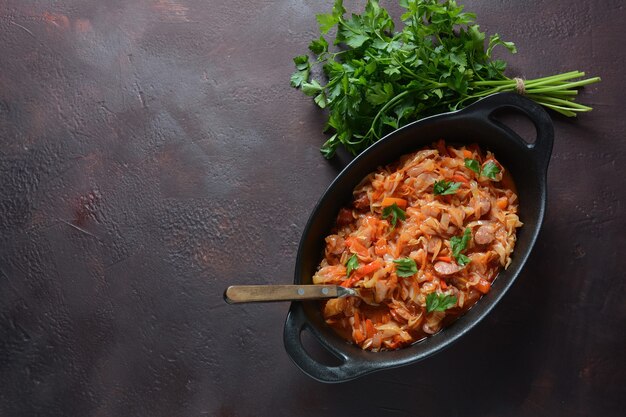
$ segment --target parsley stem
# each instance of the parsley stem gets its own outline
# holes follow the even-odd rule
[[[417,90],[412,89],[410,90],[406,90],[398,94],[388,101],[378,112],[375,116],[368,131],[367,135],[368,137],[371,132],[376,138],[380,139],[380,137],[374,130],[377,122],[381,115],[384,114],[387,109],[398,102],[402,98],[412,93]]]
[[[539,96],[533,95],[529,95],[529,98],[536,100],[540,100],[544,102],[549,102],[555,105],[562,105],[569,106],[572,111],[591,111],[592,108],[575,102],[570,100],[565,100],[557,98],[551,97]]]
[[[483,86],[504,85],[509,84],[514,81],[507,79],[505,80],[498,80],[476,81],[471,83],[472,85],[479,86]]]
[[[355,34],[362,34],[362,32],[355,31],[353,28],[346,24],[343,18],[339,17],[338,22],[340,24],[345,28],[346,28]]]
[[[574,116],[576,112],[587,112],[592,110],[592,108],[582,109],[576,108],[569,106],[564,106],[552,103],[551,103],[545,98],[540,98],[536,100],[538,101],[537,102],[542,105],[550,108],[556,110],[562,110],[573,114]]]
[[[583,80],[555,85],[548,85],[551,83],[571,78],[572,75],[579,76],[585,73],[579,72],[573,72],[557,76],[545,77],[543,79],[531,80],[525,82],[525,86],[526,94],[534,100],[541,98],[549,98],[559,100],[555,97],[547,97],[555,95],[568,96],[573,96],[577,94],[577,90],[569,90],[569,89],[586,85],[600,81],[600,77],[595,77]],[[485,82],[479,81],[470,83],[470,87],[477,86],[493,86],[493,88],[482,91],[467,97],[476,98],[483,97],[491,94],[503,91],[515,91],[515,81],[509,80],[507,81],[499,81]],[[557,104],[566,104],[589,112],[589,107],[576,104],[574,106],[572,101],[560,100]],[[538,93],[550,93],[539,97]],[[540,88],[536,88],[539,84]]]
[[[408,68],[398,60],[396,60],[396,63],[402,68],[410,75],[415,78],[420,78],[418,75]]]
[[[533,79],[529,80],[525,80],[525,85],[541,85],[546,82],[550,83],[551,82],[566,80],[585,76],[585,73],[580,71],[572,71],[566,73]],[[508,77],[506,80],[499,80],[477,81],[472,84],[479,85],[494,85],[507,84],[514,81]]]
[[[574,97],[571,96],[575,96],[579,93],[578,92],[577,90],[565,90],[563,91],[555,91],[550,93],[550,96],[556,97],[555,96],[569,97],[567,96],[571,97],[570,100],[574,100]],[[532,93],[532,92],[533,91],[529,92]]]
[[[575,82],[568,83],[557,86],[539,88],[537,89],[533,89],[533,93],[543,93],[555,91],[583,86],[600,81],[600,76],[591,78]]]
[[[330,59],[326,58],[326,57],[323,59],[318,58],[318,62],[323,62],[329,60],[334,60],[336,56],[349,52],[349,50],[341,50],[333,53],[330,53],[326,54],[332,56],[332,58]]]
[[[575,117],[576,113],[575,112],[560,106],[556,106],[552,104],[544,102],[540,100],[536,100],[537,103],[541,105],[549,108],[555,111],[568,117]]]
[[[541,79],[537,79],[524,81],[526,87],[534,87],[542,85],[547,85],[556,83],[560,83],[563,81],[584,76],[584,73],[573,73],[575,74],[569,73],[573,75],[565,74],[548,77]]]

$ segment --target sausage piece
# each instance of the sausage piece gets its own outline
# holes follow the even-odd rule
[[[435,271],[441,275],[451,275],[461,270],[463,268],[455,264],[441,261],[440,261],[436,263],[435,262],[434,267]]]
[[[367,193],[363,193],[355,199],[353,203],[353,206],[358,210],[362,211],[366,210],[370,208],[370,201],[368,197]]]
[[[345,226],[349,224],[354,220],[353,215],[351,210],[344,208],[342,208],[339,213],[336,221],[338,226],[341,227]]]
[[[492,225],[483,225],[477,229],[474,235],[474,239],[477,244],[481,245],[485,245],[490,243],[494,240],[495,236],[494,237],[495,231]]]

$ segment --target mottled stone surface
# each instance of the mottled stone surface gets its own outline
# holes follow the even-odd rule
[[[292,56],[302,53],[317,32],[314,14],[329,10],[330,1],[126,0],[0,0],[0,416],[8,416],[481,416],[618,416],[626,406],[626,366],[624,361],[626,217],[624,211],[626,157],[623,65],[626,60],[624,2],[616,0],[463,1],[476,14],[483,29],[515,41],[520,52],[510,58],[510,74],[532,77],[576,69],[603,76],[603,82],[584,90],[579,98],[596,109],[574,121],[554,115],[556,142],[549,177],[549,208],[542,234],[528,265],[509,294],[485,321],[450,349],[414,366],[374,374],[343,385],[326,386],[309,379],[292,364],[282,346],[282,327],[288,304],[227,306],[221,292],[231,283],[290,283],[299,236],[315,202],[346,161],[345,157],[329,163],[319,155],[323,117],[310,100],[288,86]]]

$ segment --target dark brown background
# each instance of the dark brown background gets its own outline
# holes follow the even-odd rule
[[[304,376],[290,361],[282,346],[282,327],[288,304],[229,306],[222,301],[222,290],[231,283],[290,283],[300,234],[316,200],[347,160],[327,162],[319,155],[323,117],[310,100],[288,86],[292,56],[303,53],[317,31],[314,15],[329,10],[331,1],[79,0],[42,1],[0,0],[0,414],[6,416],[471,416],[618,416],[626,408],[625,293],[626,222],[624,217],[626,128],[624,113],[625,14],[622,0],[463,1],[476,14],[483,29],[515,41],[520,52],[510,58],[510,74],[532,77],[579,69],[604,80],[583,91],[579,99],[596,110],[573,121],[554,115],[556,142],[549,177],[549,209],[540,240],[517,284],[490,316],[454,347],[417,365],[375,374],[341,385],[323,385]]]

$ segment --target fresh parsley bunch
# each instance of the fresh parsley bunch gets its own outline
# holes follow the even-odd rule
[[[316,15],[322,36],[312,41],[309,46],[324,74],[323,79],[314,79],[311,74],[311,64],[307,55],[295,56],[296,71],[291,78],[291,85],[312,98],[319,107],[328,109],[328,121],[325,130],[333,134],[320,149],[326,158],[331,158],[340,144],[355,155],[386,134],[412,121],[429,115],[461,108],[484,96],[503,91],[518,91],[542,105],[568,116],[575,116],[577,112],[587,112],[592,108],[573,102],[578,87],[600,81],[597,77],[572,82],[586,74],[577,71],[531,80],[511,79],[504,75],[506,62],[491,58],[495,46],[502,46],[516,54],[515,44],[502,40],[497,33],[487,38],[475,23],[475,14],[465,12],[452,0],[399,0],[400,6],[407,10],[401,17],[403,27],[400,32],[395,32],[395,25],[387,11],[379,5],[377,0],[368,0],[363,13],[347,16],[342,0],[336,0],[330,14]],[[340,47],[332,52],[324,36],[336,27],[334,44]]]

